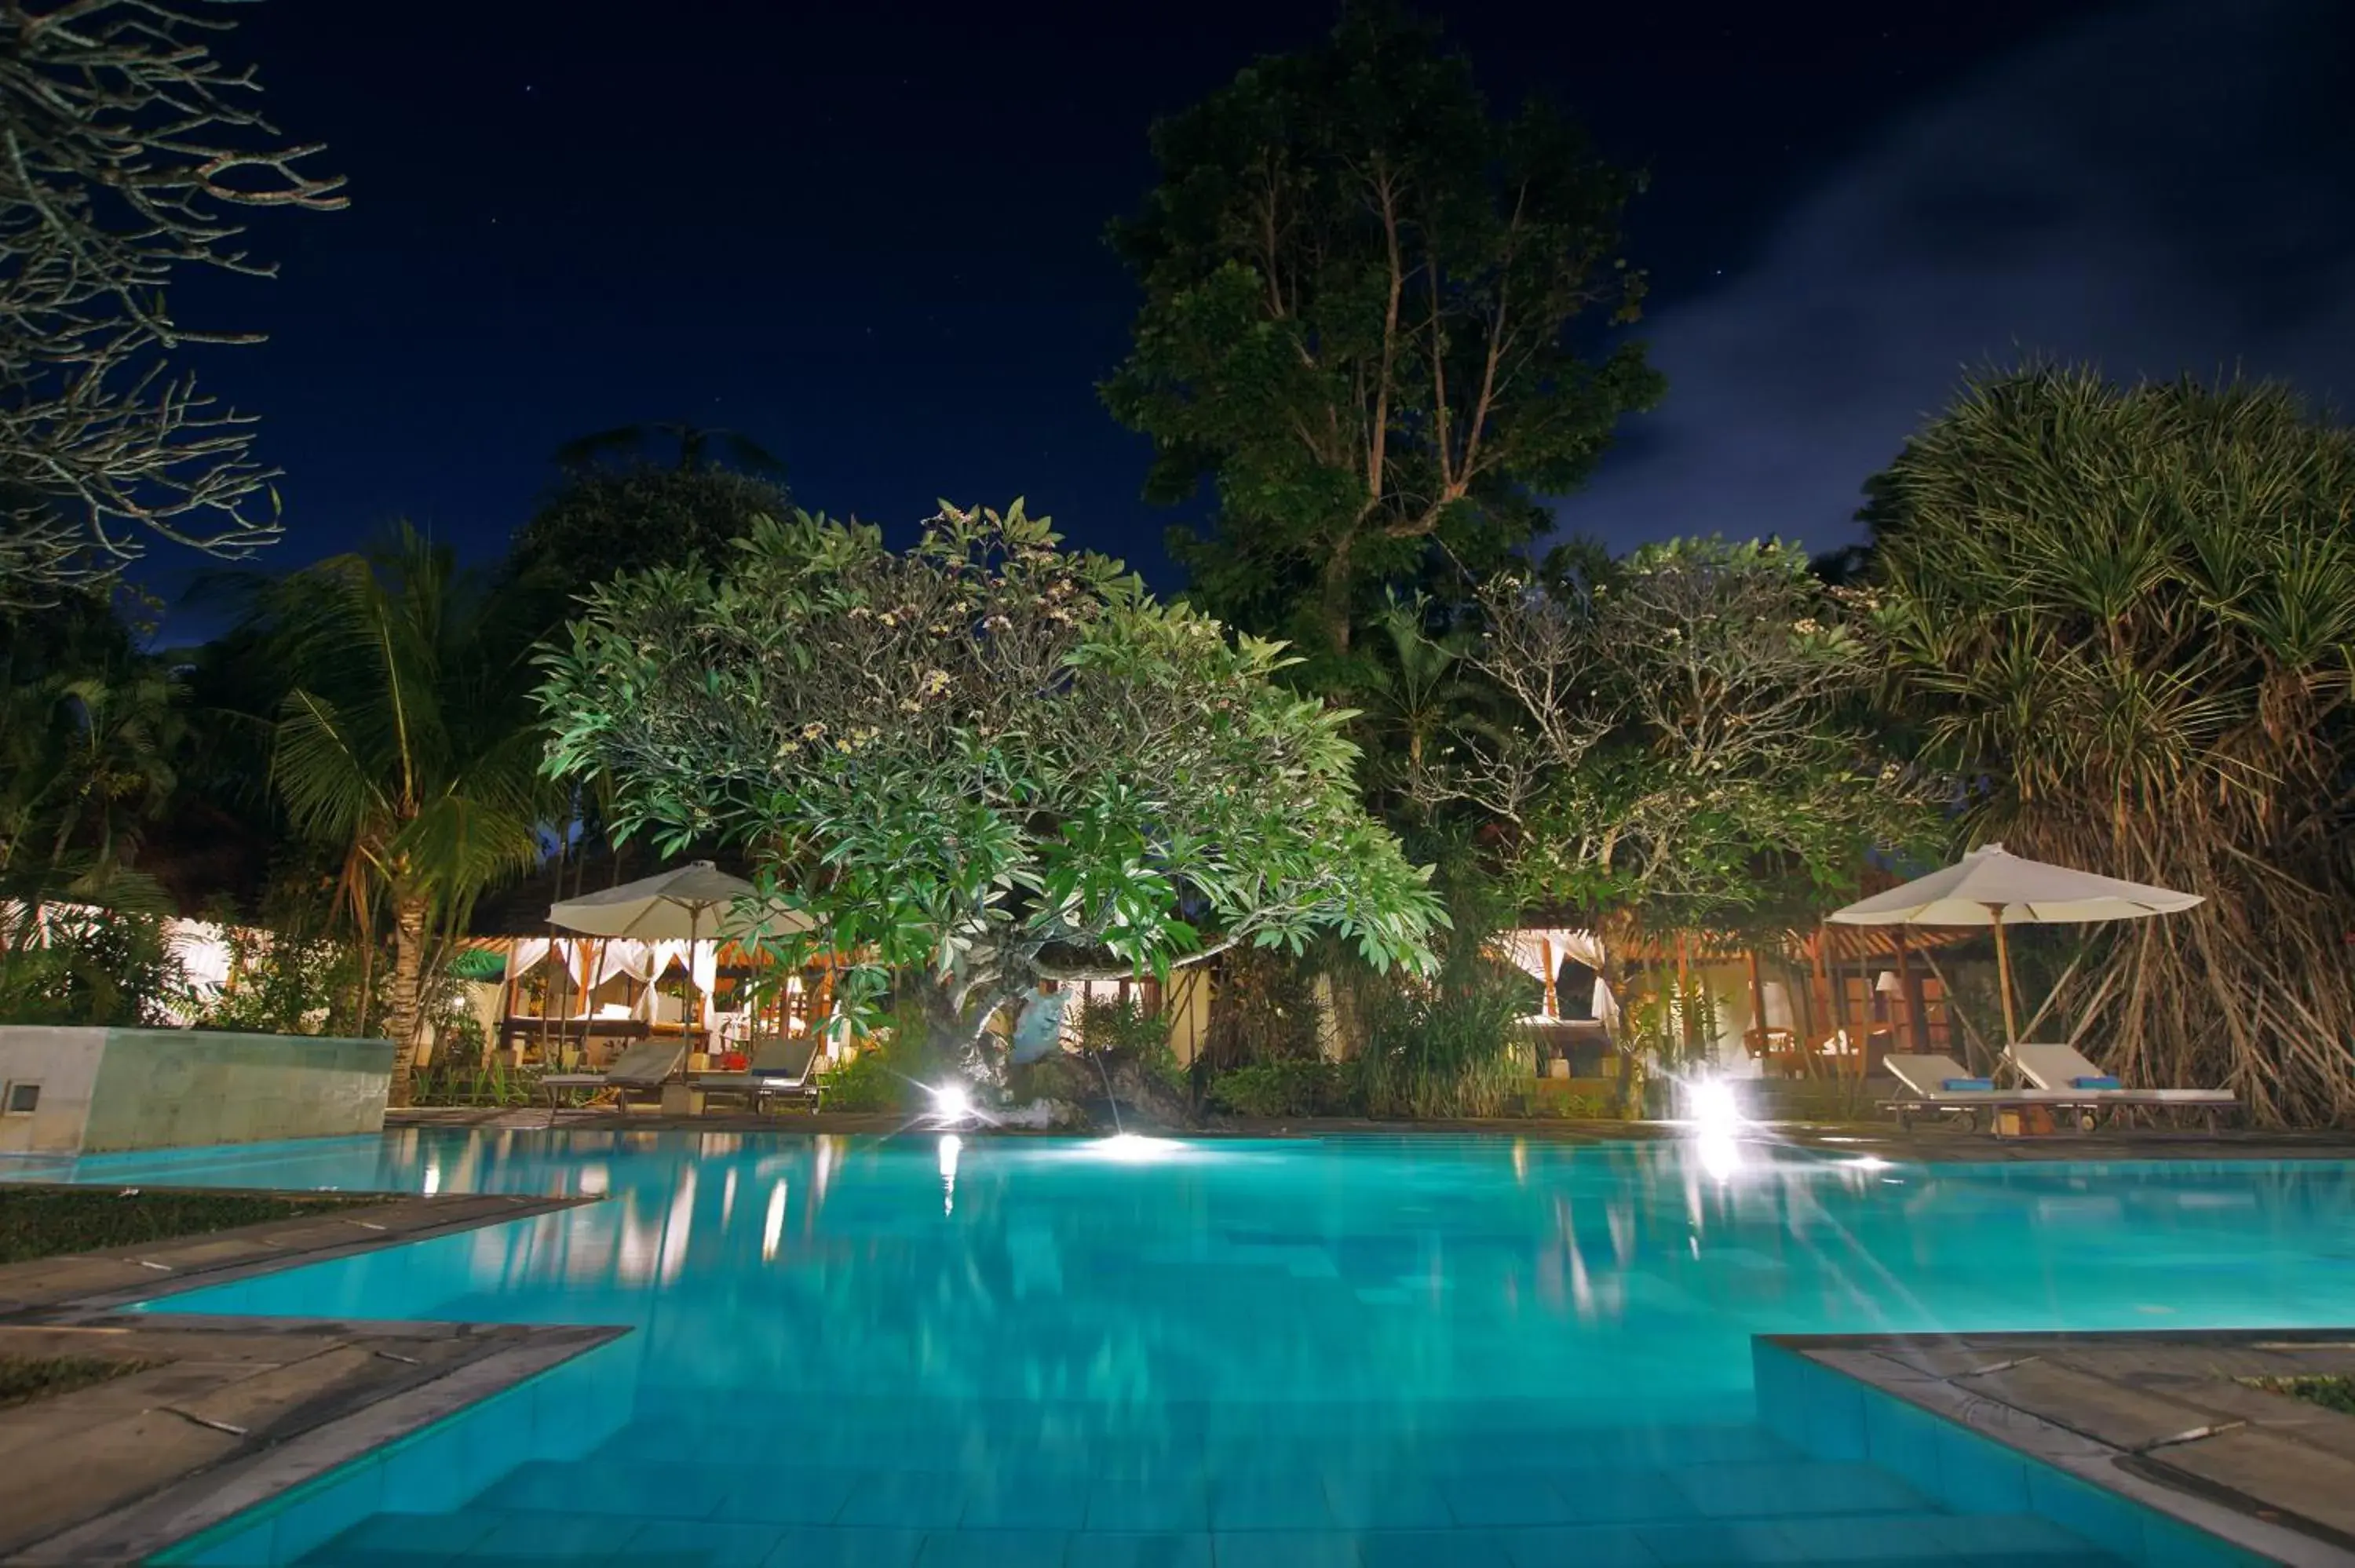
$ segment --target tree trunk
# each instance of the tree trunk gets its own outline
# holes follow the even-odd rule
[[[928,978],[922,984],[921,1001],[926,1036],[923,1058],[917,1070],[935,1076],[961,1078],[975,1088],[994,1089],[1003,1085],[1005,1070],[1003,1054],[991,1048],[988,1026],[1007,999],[1001,990],[992,989],[959,1007],[954,983]]]
[[[396,898],[394,972],[388,1009],[388,1027],[395,1050],[389,1104],[404,1107],[411,1102],[411,1080],[422,1023],[422,978],[426,948],[429,904],[423,897],[406,895]]]
[[[1349,548],[1346,543],[1333,549],[1326,558],[1320,587],[1318,616],[1331,654],[1337,659],[1346,657],[1351,649],[1353,584]]]

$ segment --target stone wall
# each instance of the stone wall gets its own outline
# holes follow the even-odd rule
[[[165,1029],[112,1029],[0,1025],[0,1153],[80,1154],[378,1132],[381,1128],[393,1059],[390,1042]]]

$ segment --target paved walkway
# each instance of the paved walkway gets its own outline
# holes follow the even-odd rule
[[[33,1565],[126,1563],[613,1337],[620,1330],[128,1315],[117,1309],[133,1301],[539,1213],[588,1200],[459,1195],[389,1198],[379,1203],[175,1240],[0,1266],[0,1356],[86,1356],[161,1363],[91,1387],[0,1412],[0,1465],[8,1505],[0,1511],[0,1563]]]

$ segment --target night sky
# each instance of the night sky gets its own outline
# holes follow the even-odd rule
[[[489,0],[458,10],[363,0],[277,0],[243,6],[223,52],[261,67],[272,112],[290,136],[327,141],[354,200],[341,216],[273,216],[256,228],[282,279],[184,288],[183,320],[269,331],[266,347],[206,352],[199,373],[263,423],[262,455],[286,471],[284,567],[351,546],[401,514],[488,560],[552,476],[549,454],[568,437],[641,419],[741,429],[781,454],[802,504],[906,528],[946,498],[996,503],[1023,493],[1078,543],[1122,554],[1162,588],[1180,587],[1159,546],[1171,516],[1139,501],[1145,447],[1102,411],[1092,386],[1122,355],[1135,296],[1101,236],[1151,185],[1146,126],[1231,77],[1253,54],[1302,47],[1330,25],[1330,4],[1284,0],[1167,6],[808,6],[792,0]],[[2030,349],[2097,358],[2117,376],[2233,367],[2291,378],[2319,400],[2355,402],[2355,5],[2338,0],[2205,0],[2105,5],[2047,0],[1793,6],[1656,1],[1608,6],[1438,5],[1497,101],[1543,89],[1574,105],[1614,157],[1652,169],[1652,191],[1629,213],[1634,253],[1655,280],[1643,334],[1670,382],[1662,408],[1633,421],[1597,481],[1557,507],[1562,525],[1621,546],[1677,533],[1782,534],[1819,548],[1851,538],[1858,487],[1969,366]],[[188,567],[184,556],[145,574],[168,594]]]

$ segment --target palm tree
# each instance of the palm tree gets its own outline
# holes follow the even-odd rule
[[[145,826],[159,813],[176,785],[173,761],[186,729],[180,687],[162,662],[139,651],[111,606],[97,599],[80,599],[11,616],[0,627],[0,888],[32,904],[63,895],[91,903],[149,908],[161,903],[154,884],[133,870]]]
[[[430,951],[461,928],[476,895],[501,878],[531,868],[542,852],[537,826],[548,790],[538,774],[543,742],[527,701],[532,685],[527,637],[508,625],[483,582],[458,570],[453,553],[402,524],[378,550],[332,558],[287,578],[265,596],[271,634],[293,681],[276,726],[272,779],[295,830],[336,850],[344,863],[338,895],[367,938],[379,908],[390,913],[394,966],[386,1024],[396,1047],[393,1103],[406,1103],[421,1024],[421,1000]]]

